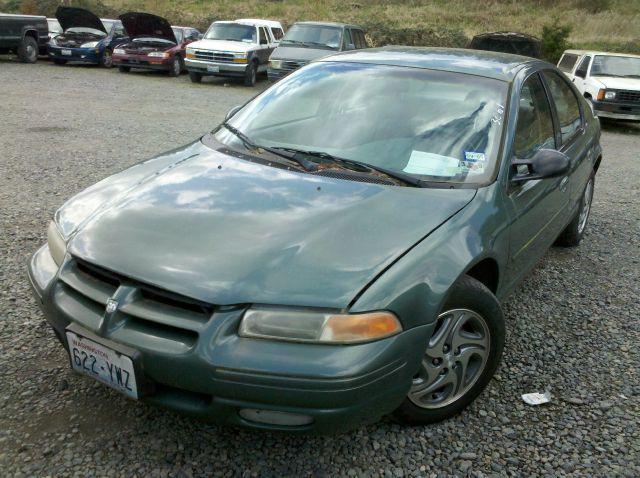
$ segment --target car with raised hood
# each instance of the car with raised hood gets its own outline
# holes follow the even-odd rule
[[[128,34],[130,41],[115,48],[113,54],[113,64],[118,67],[120,72],[128,72],[132,68],[166,71],[170,76],[177,77],[182,73],[187,45],[199,39],[201,35],[197,29],[189,27],[171,26],[167,20],[161,17],[147,13],[130,12],[122,15],[119,18]]]
[[[266,72],[267,64],[270,55],[276,47],[283,34],[283,29],[279,22],[269,20],[251,19],[241,19],[234,21],[219,21],[213,22],[201,40],[188,45],[186,53],[186,65],[191,81],[199,84],[204,76],[221,76],[242,78],[246,87],[255,85],[258,74]]]
[[[36,63],[39,54],[46,53],[46,47],[48,39],[48,25],[45,17],[41,16],[9,14],[0,13],[0,54],[5,53],[16,53],[20,61],[27,63]]]
[[[367,48],[364,30],[356,25],[328,22],[296,22],[287,32],[281,40],[279,45],[271,55],[268,65],[268,77],[270,81],[276,81],[280,79],[313,60],[339,52]]]
[[[590,103],[597,117],[633,121],[640,121],[640,55],[580,50],[566,50],[558,63],[558,68],[563,71]]]
[[[60,24],[56,18],[47,18],[48,30],[48,39],[50,40],[63,33],[63,30]]]
[[[98,64],[108,68],[112,66],[112,51],[118,44],[126,42],[128,38],[122,24],[119,20],[107,19],[101,19],[91,12],[81,8],[60,6],[56,12],[56,18],[64,31],[50,40],[48,44],[48,53],[53,62],[61,65],[70,62],[76,62]]]
[[[32,257],[27,268],[36,299],[68,354],[72,368],[135,398],[221,423],[268,429],[327,432],[350,428],[390,413],[406,423],[427,424],[456,415],[480,394],[498,367],[505,339],[505,322],[500,303],[554,243],[575,247],[585,235],[601,153],[599,124],[585,100],[553,64],[521,56],[469,50],[393,47],[342,53],[310,63],[231,112],[222,124],[195,142],[143,162],[91,186],[63,204],[48,227],[48,240]]]

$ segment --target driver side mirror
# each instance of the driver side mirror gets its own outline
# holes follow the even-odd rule
[[[537,179],[545,179],[560,176],[566,173],[570,167],[570,160],[567,155],[558,151],[550,149],[539,149],[530,159],[513,159],[511,162],[512,167],[517,168],[518,172],[511,179],[512,182],[519,182]],[[526,167],[527,172],[520,171]]]
[[[242,105],[238,105],[233,107],[227,112],[227,113],[225,117],[225,121],[229,120],[232,117],[244,106]]]

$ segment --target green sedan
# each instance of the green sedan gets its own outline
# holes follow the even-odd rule
[[[585,234],[601,153],[599,124],[585,100],[553,65],[531,58],[469,50],[391,47],[342,53],[310,63],[245,104],[231,110],[222,124],[195,142],[131,167],[77,194],[57,211],[48,231],[48,241],[31,258],[28,269],[33,290],[48,322],[69,354],[70,367],[131,397],[220,423],[266,429],[331,432],[373,422],[390,413],[406,424],[429,424],[458,414],[482,392],[498,367],[505,342],[505,322],[500,303],[552,245],[577,246]]]

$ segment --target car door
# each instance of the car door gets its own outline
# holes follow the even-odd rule
[[[258,44],[259,42],[257,53],[259,64],[258,70],[263,71],[266,67],[267,62],[273,48],[270,48],[270,37],[266,30],[266,28],[261,25],[258,29]]]
[[[573,76],[572,81],[577,87],[581,94],[585,94],[584,93],[588,86],[587,83],[587,78],[589,66],[592,58],[590,55],[585,55],[580,61],[577,67]]]
[[[572,163],[568,174],[570,194],[570,212],[576,210],[593,167],[594,157],[593,147],[596,140],[595,136],[586,136],[586,115],[581,111],[580,102],[575,91],[565,79],[555,71],[549,70],[543,70],[542,76],[551,99],[558,129],[559,150],[567,155]]]
[[[567,211],[568,201],[568,180],[566,176],[515,182],[509,181],[507,188],[507,202],[510,210],[511,222],[510,233],[509,276],[514,282],[520,279],[538,260],[561,232]],[[556,134],[551,104],[539,73],[533,73],[523,82],[517,103],[518,109],[515,131],[510,151],[511,159],[530,159],[539,149],[556,149]],[[526,172],[526,166],[511,166],[510,176]]]

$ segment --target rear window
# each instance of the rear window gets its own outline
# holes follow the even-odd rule
[[[283,30],[280,28],[271,28],[271,31],[275,40],[278,41],[282,38],[283,38],[284,34]]]
[[[564,72],[571,72],[577,61],[579,57],[575,54],[570,54],[564,53],[558,64],[558,68]]]

